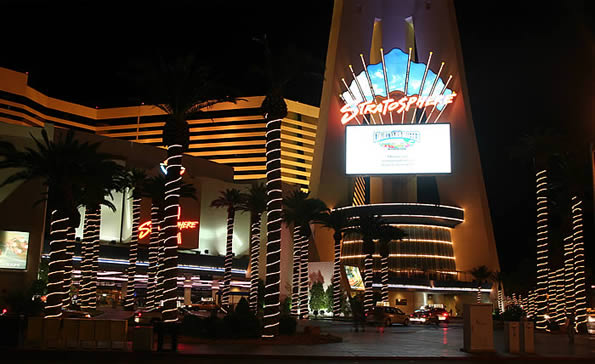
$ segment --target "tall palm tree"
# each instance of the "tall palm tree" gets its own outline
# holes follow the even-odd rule
[[[293,226],[294,232],[294,282],[292,302],[292,314],[298,315],[296,308],[298,303],[297,299],[299,296],[299,317],[304,318],[308,318],[308,290],[309,284],[308,267],[309,243],[312,233],[310,226],[311,222],[319,220],[322,214],[328,211],[326,204],[319,199],[309,198],[309,194],[300,190],[294,190],[283,201],[284,207],[282,213],[282,217],[286,224]]]
[[[306,53],[297,51],[296,47],[287,47],[278,57],[274,58],[266,36],[261,40],[257,40],[263,45],[264,53],[264,66],[262,74],[268,85],[268,90],[261,106],[261,111],[266,123],[266,180],[268,201],[267,206],[267,246],[266,265],[267,269],[265,286],[264,325],[262,338],[272,338],[278,335],[279,326],[280,304],[279,298],[280,290],[280,263],[282,210],[283,190],[281,174],[281,122],[287,115],[287,106],[284,100],[284,92],[289,82],[295,79],[297,75],[304,74],[305,67],[314,65],[313,58]]]
[[[388,288],[389,274],[389,267],[390,243],[395,240],[402,240],[407,234],[401,229],[397,227],[389,225],[383,225],[379,231],[378,240],[378,251],[381,258],[381,278],[382,287],[381,289],[382,301],[387,302],[389,301],[389,292]]]
[[[188,148],[190,135],[188,120],[206,108],[215,104],[226,101],[236,101],[223,88],[221,82],[214,77],[219,74],[200,64],[197,55],[190,54],[173,60],[169,60],[163,57],[159,60],[157,69],[150,69],[140,78],[151,87],[147,88],[159,94],[148,95],[145,104],[154,105],[166,113],[166,117],[163,133],[163,142],[167,148],[166,189],[163,226],[164,234],[164,250],[163,271],[164,275],[163,286],[164,297],[163,302],[163,319],[165,323],[175,323],[179,319],[176,312],[177,298],[177,237],[178,233],[177,218],[177,213],[179,206],[179,195],[181,179],[182,155]]]
[[[478,285],[477,290],[478,288],[477,295],[477,303],[481,303],[481,287],[482,283],[491,277],[493,273],[489,269],[486,265],[481,265],[470,270],[470,273],[477,282]]]
[[[491,280],[497,285],[497,306],[500,313],[504,312],[504,294],[502,284],[503,286],[504,277],[503,273],[499,271],[494,271],[491,276]]]
[[[260,230],[262,218],[262,213],[266,212],[266,186],[260,182],[252,185],[245,197],[239,210],[250,213],[250,264],[251,279],[250,283],[249,300],[250,309],[256,313],[258,310],[258,296],[259,274],[259,264],[261,237]]]
[[[165,265],[163,264],[165,260],[164,237],[164,232],[163,218],[165,202],[164,198],[166,190],[166,177],[160,175],[146,179],[142,193],[144,197],[150,197],[152,202],[151,213],[151,226],[149,250],[149,261],[147,291],[146,307],[150,309],[155,309],[159,307],[161,302],[164,302],[165,287],[163,283],[165,275],[164,273]],[[196,188],[191,184],[187,184],[182,182],[178,193],[180,198],[189,198],[196,199]],[[177,235],[176,237],[176,246],[177,244]]]
[[[239,189],[231,188],[220,192],[220,196],[211,202],[211,207],[227,209],[227,229],[226,250],[224,266],[224,283],[222,291],[222,305],[229,308],[230,302],[230,298],[231,274],[233,259],[232,247],[233,243],[233,231],[236,211],[240,209],[245,203],[246,196]]]
[[[357,217],[357,222],[345,231],[346,235],[351,236],[356,235],[361,237],[362,241],[362,253],[364,256],[364,284],[365,288],[364,297],[364,307],[365,313],[369,313],[373,307],[373,256],[375,249],[374,240],[379,238],[381,229],[386,225],[385,221],[375,215],[371,215],[363,212],[361,215]]]
[[[51,217],[50,230],[50,259],[48,277],[48,292],[45,310],[46,317],[61,317],[64,298],[64,265],[67,259],[66,250],[67,231],[71,228],[79,225],[80,217],[77,208],[83,187],[88,180],[87,173],[91,173],[94,167],[94,163],[107,159],[107,155],[98,152],[99,143],[78,142],[74,137],[74,133],[70,131],[63,137],[51,140],[43,129],[41,141],[32,136],[34,147],[28,147],[23,151],[17,150],[12,144],[5,142],[0,142],[0,169],[7,168],[16,168],[16,172],[8,177],[0,186],[8,185],[15,182],[39,179],[48,190],[42,196],[47,199]]]
[[[140,219],[140,211],[144,185],[147,183],[147,176],[145,171],[141,169],[133,168],[129,170],[129,173],[127,183],[127,187],[132,190],[132,233],[129,245],[129,263],[127,269],[127,286],[124,307],[127,310],[134,310],[134,298],[136,295],[135,279],[136,273],[136,265],[138,253],[138,230]]]
[[[315,222],[316,223],[333,230],[334,248],[334,260],[332,281],[333,293],[333,316],[338,317],[341,312],[341,298],[342,294],[340,285],[341,277],[340,267],[341,245],[343,238],[343,234],[349,226],[349,220],[344,210],[339,208],[328,211],[320,216]]]

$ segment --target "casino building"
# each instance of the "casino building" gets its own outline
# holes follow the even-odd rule
[[[499,265],[470,107],[453,1],[389,0],[373,0],[364,2],[344,0],[335,2],[326,63],[326,69],[310,186],[313,195],[323,200],[331,207],[342,207],[353,217],[366,213],[379,216],[408,233],[402,241],[393,241],[390,246],[389,265],[390,305],[399,304],[407,313],[425,304],[442,304],[456,312],[461,312],[463,303],[475,301],[469,291],[478,286],[467,271],[483,264],[493,271],[499,271]],[[348,142],[350,133],[365,133],[369,128],[393,132],[400,136],[412,130],[422,133],[416,146],[389,145],[389,149],[420,150],[424,139],[436,125],[450,125],[450,145],[444,150],[438,149],[427,161],[437,160],[450,152],[450,163],[445,170],[408,170],[387,158],[387,165],[395,167],[366,173],[366,168],[372,168],[375,159],[369,153],[375,146]],[[315,249],[310,254],[322,261],[333,261],[332,232],[315,226]],[[363,267],[362,242],[356,239],[348,240],[342,244],[341,261],[343,265]],[[360,148],[364,170],[356,170],[350,158],[351,148]],[[404,151],[384,149],[385,157],[402,161]],[[488,302],[491,284],[485,284],[483,300]],[[380,270],[380,256],[374,256],[374,271]],[[420,155],[413,155],[405,164],[420,162]],[[377,276],[374,286],[379,287]]]
[[[408,233],[403,240],[390,245],[390,301],[409,313],[424,304],[442,304],[454,312],[461,311],[463,303],[475,301],[477,284],[467,272],[481,264],[496,272],[499,266],[468,97],[460,45],[452,1],[335,0],[320,109],[286,99],[289,113],[282,123],[282,178],[288,189],[303,188],[333,208],[344,208],[352,218],[365,213],[379,216]],[[200,119],[190,120],[190,147],[184,158],[186,182],[196,185],[199,199],[182,201],[181,220],[192,222],[183,232],[179,271],[194,300],[215,295],[222,272],[225,237],[226,211],[208,207],[223,188],[248,188],[251,183],[265,179],[265,123],[258,109],[264,97],[259,96],[211,106]],[[42,127],[55,137],[65,134],[67,129],[75,130],[77,138],[102,142],[102,149],[118,156],[121,164],[145,169],[155,176],[166,154],[162,147],[163,111],[148,105],[101,109],[92,108],[49,97],[28,86],[26,74],[0,68],[0,138],[22,146],[32,145],[28,134],[39,135]],[[446,169],[428,170],[349,171],[347,156],[354,144],[346,143],[346,128],[358,134],[364,128],[385,127],[385,134],[400,140],[385,144],[385,148],[405,150],[411,144],[424,145],[425,132],[445,125],[447,148],[426,158],[430,161],[441,159],[449,163]],[[44,249],[45,207],[39,204],[29,209],[41,193],[41,185],[34,182],[0,189],[0,230],[30,232],[26,269],[0,269],[0,287],[6,293],[28,287],[34,278]],[[123,285],[131,227],[131,200],[123,194],[114,194],[117,211],[102,210],[100,269],[101,292],[116,299]],[[245,291],[248,261],[249,215],[237,213],[234,234],[234,276],[232,285],[239,296]],[[329,284],[333,261],[332,231],[313,225],[314,236],[310,249],[310,274],[319,270]],[[281,295],[289,294],[287,287],[291,284],[292,240],[289,229],[283,228]],[[341,252],[341,265],[363,268],[361,240],[345,238]],[[146,255],[141,248],[138,274],[145,275]],[[150,200],[143,201],[141,220],[149,218]],[[483,300],[488,303],[491,284],[483,284]],[[352,294],[356,289],[344,280],[344,287]],[[375,256],[375,271],[380,268],[380,258]],[[410,137],[405,146],[403,135]]]

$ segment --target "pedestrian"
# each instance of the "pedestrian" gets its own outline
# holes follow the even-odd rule
[[[574,326],[574,314],[570,313],[567,317],[566,321],[566,325],[567,333],[569,340],[569,344],[574,344],[574,335],[575,331]]]

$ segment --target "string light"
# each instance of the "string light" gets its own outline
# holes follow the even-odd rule
[[[308,318],[309,314],[309,309],[308,292],[309,284],[308,257],[309,249],[308,245],[309,241],[309,237],[305,236],[304,231],[301,229],[299,229],[301,237],[300,242],[300,308],[300,318]]]
[[[51,212],[50,235],[50,261],[48,265],[48,282],[47,287],[48,291],[45,309],[45,317],[50,318],[61,317],[63,300],[64,278],[65,248],[67,227],[63,226],[67,224],[68,218],[59,218],[59,214],[57,210]]]
[[[253,312],[257,312],[258,308],[258,294],[259,272],[260,242],[261,243],[260,229],[261,221],[261,213],[257,213],[254,221],[251,226],[251,257],[250,261],[251,277],[249,296],[249,301],[250,307]]]
[[[565,310],[567,315],[574,313],[575,309],[574,276],[573,253],[573,235],[568,235],[564,240],[564,263],[565,285]]]
[[[72,284],[73,266],[73,259],[75,247],[75,231],[73,227],[69,227],[67,234],[66,257],[65,267],[64,288],[65,294],[63,298],[63,307],[68,307],[71,301],[70,298],[70,292]]]
[[[585,286],[586,280],[584,254],[582,201],[577,196],[573,196],[571,200],[572,202],[572,230],[573,252],[574,282],[574,293],[576,314],[575,325],[575,329],[578,331],[579,326],[587,323],[587,311],[586,313],[587,303],[586,290]]]
[[[127,287],[124,306],[126,309],[131,310],[134,308],[134,299],[136,291],[135,283],[136,267],[138,252],[138,244],[139,234],[138,234],[140,218],[141,198],[137,197],[133,199],[132,210],[133,210],[132,217],[132,233],[129,248],[129,264],[127,268]]]
[[[229,308],[230,302],[230,292],[231,272],[233,259],[232,250],[233,233],[234,217],[235,209],[229,208],[227,220],[227,230],[226,251],[224,265],[224,283],[222,291],[222,305]]]
[[[273,338],[278,334],[279,318],[280,313],[279,309],[280,261],[281,242],[282,202],[281,161],[281,123],[282,119],[273,119],[266,122],[266,152],[267,162],[266,183],[268,200],[267,205],[266,283],[265,284],[265,298],[263,320],[264,321],[262,338]],[[265,119],[269,116],[265,114]]]
[[[544,169],[536,173],[536,183],[537,215],[537,235],[536,239],[537,247],[537,284],[535,301],[536,307],[536,328],[542,330],[546,329],[546,321],[545,316],[547,308],[547,296],[548,274],[549,270],[548,265],[548,210],[547,187],[547,170]]]
[[[342,232],[335,231],[334,236],[334,260],[332,281],[333,293],[333,317],[339,317],[341,310],[341,300],[342,294],[340,284],[341,279],[340,266],[341,248]]]
[[[292,298],[291,315],[295,317],[299,316],[300,279],[301,257],[301,235],[299,231],[299,226],[294,226],[293,231],[293,265],[292,288]]]

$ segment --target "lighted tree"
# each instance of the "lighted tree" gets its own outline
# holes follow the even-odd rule
[[[227,229],[226,250],[224,266],[224,281],[222,291],[222,305],[228,307],[230,303],[231,274],[233,259],[232,247],[233,245],[233,231],[236,211],[244,205],[246,196],[238,189],[232,188],[220,192],[220,196],[211,202],[211,207],[220,208],[225,208],[227,211]]]
[[[389,292],[388,288],[389,276],[389,265],[390,243],[396,240],[399,241],[403,239],[407,234],[401,229],[397,227],[389,225],[385,225],[380,228],[378,236],[378,252],[381,258],[381,281],[382,285],[381,290],[382,302],[389,302]]]
[[[488,266],[483,265],[470,269],[470,273],[477,282],[477,303],[481,303],[481,287],[482,283],[489,279],[492,276],[493,272],[489,270]]]
[[[343,209],[336,208],[321,215],[315,222],[325,227],[333,230],[334,250],[334,260],[332,282],[332,289],[333,295],[332,304],[333,316],[337,317],[341,314],[342,292],[340,285],[341,279],[341,259],[341,245],[343,238],[343,234],[349,225],[349,220]]]

